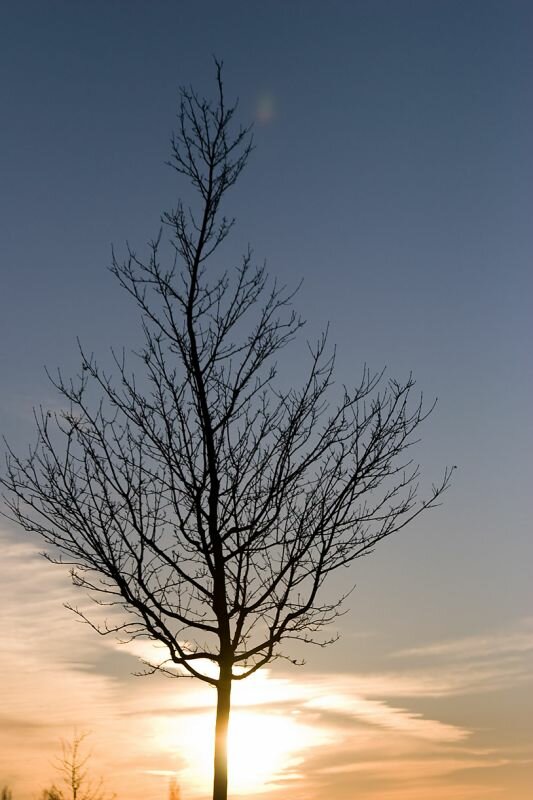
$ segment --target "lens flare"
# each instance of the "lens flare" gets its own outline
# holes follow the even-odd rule
[[[256,119],[259,124],[266,125],[272,122],[275,116],[275,103],[273,95],[268,92],[264,92],[258,99],[256,107]]]

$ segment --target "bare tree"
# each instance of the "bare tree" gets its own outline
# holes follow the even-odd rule
[[[57,761],[56,768],[61,776],[62,788],[54,784],[50,788],[43,791],[42,800],[108,800],[113,800],[113,796],[105,794],[102,778],[95,783],[89,775],[88,763],[91,755],[83,753],[83,744],[87,737],[87,733],[75,735],[71,742],[61,741],[62,755]]]
[[[172,778],[169,783],[168,792],[168,800],[181,800],[181,793],[180,788],[175,778]]]
[[[194,187],[197,205],[192,209],[181,203],[163,215],[163,229],[171,230],[172,256],[168,261],[161,231],[144,259],[130,248],[124,261],[113,255],[112,272],[142,311],[144,345],[131,369],[124,355],[113,354],[118,381],[106,373],[81,347],[81,372],[75,380],[52,379],[66,406],[62,413],[37,412],[38,442],[25,458],[8,451],[5,485],[10,513],[27,531],[38,532],[53,549],[48,557],[71,564],[72,582],[123,612],[120,622],[96,629],[152,639],[168,647],[168,663],[151,667],[187,674],[214,686],[217,693],[213,800],[227,800],[227,736],[232,682],[243,680],[272,660],[291,657],[280,645],[289,639],[323,645],[332,640],[324,631],[340,612],[344,597],[328,599],[322,590],[329,575],[371,551],[379,541],[396,532],[437,501],[449,482],[449,470],[426,499],[417,500],[419,470],[409,454],[428,411],[413,394],[413,378],[400,383],[364,369],[359,384],[336,395],[333,383],[334,358],[323,335],[309,350],[309,371],[300,388],[284,388],[277,375],[276,358],[304,325],[292,307],[294,293],[270,280],[263,268],[255,268],[250,251],[230,273],[211,263],[235,222],[222,214],[222,201],[241,174],[253,146],[249,129],[234,128],[235,105],[227,106],[217,63],[217,97],[212,103],[183,88],[170,165]]]

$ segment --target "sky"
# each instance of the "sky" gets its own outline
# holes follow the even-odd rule
[[[527,799],[533,779],[533,605],[531,359],[533,140],[532,3],[515,0],[292,2],[25,2],[3,8],[0,42],[1,129],[0,258],[0,430],[19,451],[34,439],[32,408],[58,403],[44,368],[77,372],[76,337],[97,354],[139,342],[139,315],[109,273],[111,245],[124,254],[126,240],[141,251],[158,230],[160,215],[189,191],[166,165],[180,85],[192,85],[207,96],[213,91],[213,54],[224,61],[225,90],[238,98],[242,123],[253,122],[256,150],[228,201],[228,213],[238,218],[227,253],[240,253],[250,244],[258,261],[291,287],[304,280],[297,300],[311,340],[329,323],[340,384],[356,384],[364,364],[402,379],[412,371],[425,397],[439,399],[418,447],[424,487],[440,477],[445,465],[458,465],[444,504],[355,564],[346,581],[358,584],[337,627],[342,638],[326,650],[307,650],[305,667],[264,669],[236,692],[231,764],[233,795],[292,800],[430,800]],[[163,798],[174,775],[186,800],[208,799],[213,696],[205,685],[158,676],[135,678],[140,650],[98,636],[63,607],[64,602],[91,603],[70,586],[68,575],[39,557],[40,545],[5,519],[0,522],[0,675],[0,783],[12,786],[15,800],[32,800],[55,779],[54,758],[75,731],[90,731],[91,767],[120,798]],[[299,376],[297,350],[286,353],[285,375]]]

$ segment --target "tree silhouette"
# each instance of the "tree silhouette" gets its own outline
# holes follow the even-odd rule
[[[70,742],[61,741],[62,754],[56,765],[56,769],[60,774],[63,787],[59,787],[55,784],[42,792],[42,800],[113,800],[114,796],[110,796],[105,793],[102,778],[95,783],[89,774],[88,763],[90,759],[90,754],[83,754],[83,744],[88,734],[76,734]]]
[[[333,389],[334,354],[329,354],[325,334],[309,350],[308,373],[300,388],[285,388],[277,376],[276,359],[304,325],[292,307],[294,293],[269,278],[264,269],[255,267],[249,250],[233,271],[222,271],[212,262],[235,222],[222,213],[222,202],[241,174],[253,146],[249,129],[234,128],[235,105],[226,105],[220,67],[217,63],[217,95],[213,103],[183,88],[170,164],[194,188],[198,204],[192,209],[180,202],[162,217],[163,229],[171,233],[172,257],[168,261],[161,231],[144,259],[129,247],[125,261],[113,254],[112,272],[142,311],[144,344],[131,369],[125,355],[113,354],[117,378],[110,377],[81,346],[81,370],[77,379],[52,378],[66,406],[60,413],[36,412],[37,444],[24,458],[9,450],[4,484],[11,516],[28,531],[38,532],[52,548],[48,558],[70,563],[73,583],[124,613],[119,622],[95,628],[101,633],[117,632],[162,643],[168,650],[168,663],[149,667],[188,674],[217,688],[213,800],[227,800],[227,738],[232,682],[243,680],[275,658],[294,658],[280,646],[290,639],[324,645],[333,639],[324,631],[340,612],[344,597],[327,599],[321,589],[331,574],[371,551],[379,541],[396,532],[437,501],[449,482],[449,470],[426,499],[417,500],[419,470],[409,454],[428,411],[413,393],[414,379],[398,382],[365,369],[355,389]]]
[[[181,793],[180,788],[175,778],[172,778],[169,783],[168,792],[168,800],[181,800]]]

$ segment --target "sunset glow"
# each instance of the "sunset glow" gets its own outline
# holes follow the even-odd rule
[[[312,787],[336,784],[338,800],[351,800],[351,783],[369,787],[360,793],[363,800],[404,800],[412,789],[414,798],[441,797],[450,800],[481,797],[476,785],[477,775],[512,772],[519,776],[530,769],[529,752],[503,733],[470,726],[464,710],[493,702],[500,695],[512,698],[521,686],[527,692],[531,682],[533,649],[533,620],[525,619],[509,631],[428,644],[389,655],[385,669],[364,673],[263,670],[233,687],[234,708],[229,742],[231,791],[240,796],[312,797]],[[3,680],[2,713],[6,721],[0,731],[0,774],[22,776],[15,785],[23,796],[35,796],[44,779],[54,780],[53,763],[61,737],[68,739],[76,729],[90,730],[94,770],[107,776],[115,791],[152,800],[164,797],[171,777],[179,783],[184,800],[199,800],[208,796],[211,774],[215,692],[209,687],[186,679],[131,678],[123,689],[112,676],[91,671],[84,667],[99,655],[111,663],[117,657],[128,659],[127,672],[139,667],[133,652],[153,661],[162,655],[141,641],[125,647],[108,640],[95,639],[90,628],[78,624],[60,603],[77,597],[61,568],[52,569],[29,543],[15,543],[3,537],[4,579],[0,591],[5,620],[12,620],[14,626],[2,625],[4,648],[0,657]],[[372,789],[372,775],[395,785],[385,795]],[[44,586],[50,600],[45,605],[39,600]],[[27,757],[31,751],[34,773],[27,770]],[[16,601],[16,588],[23,591],[23,601]],[[46,734],[40,733],[42,719],[47,720]],[[24,695],[17,689],[24,675]],[[412,788],[414,779],[425,788]]]
[[[0,800],[213,800],[214,772],[218,800],[533,800],[533,225],[533,47],[533,0],[272,0],[268,2],[141,2],[17,0],[3,4],[0,31],[2,106],[0,170]],[[63,755],[78,741],[91,790],[74,792]],[[217,699],[228,719],[228,797],[223,757],[214,758]]]
[[[260,794],[275,790],[280,778],[284,781],[297,780],[302,777],[299,769],[309,748],[328,741],[324,733],[298,722],[297,712],[272,714],[236,709],[231,720],[228,747],[228,759],[231,791],[237,794]],[[157,721],[157,742],[162,753],[170,751],[180,754],[186,763],[180,774],[180,782],[190,791],[208,793],[212,780],[210,772],[213,754],[212,732],[214,721],[213,712],[180,715],[176,720],[166,719]]]

